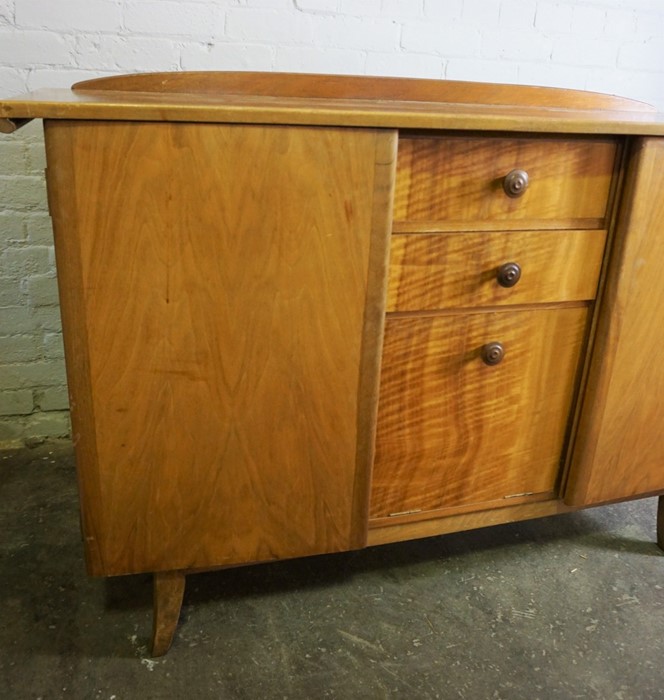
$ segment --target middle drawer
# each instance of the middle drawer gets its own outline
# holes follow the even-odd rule
[[[606,230],[565,230],[561,231],[530,231],[415,234],[393,234],[390,254],[387,311],[409,311],[516,304],[591,300],[595,298],[606,237]]]

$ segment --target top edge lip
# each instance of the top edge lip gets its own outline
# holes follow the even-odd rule
[[[71,104],[59,100],[59,91],[47,90],[29,100],[0,103],[0,116],[15,122],[26,119],[44,119],[49,121],[94,122],[111,122],[116,121],[216,123],[399,129],[424,131],[495,132],[529,134],[563,134],[589,136],[664,136],[664,115],[645,112],[606,112],[580,111],[503,107],[450,105],[448,109],[427,109],[412,103],[394,104],[385,108],[372,101],[352,105],[329,101],[317,107],[306,100],[284,100],[264,98],[250,103],[243,99],[229,100],[191,101],[175,95],[173,100],[165,103],[149,93],[151,100],[141,101],[140,96],[124,92],[117,101],[108,93],[86,93],[82,101]]]
[[[71,88],[74,92],[104,91],[196,95],[208,94],[260,95],[266,97],[290,97],[340,99],[380,99],[384,101],[404,101],[413,103],[512,105],[522,104],[524,95],[532,100],[533,105],[545,108],[597,111],[657,112],[654,106],[642,101],[601,92],[533,85],[381,76],[275,72],[237,71],[175,71],[135,73],[91,79],[75,83]],[[469,100],[447,99],[444,92],[457,94],[465,91],[473,92],[474,98]],[[440,92],[440,98],[432,98],[432,93]],[[591,106],[579,106],[588,102]]]
[[[279,73],[198,71],[194,72],[138,73],[106,77],[78,82],[71,88],[44,88],[0,102],[1,131],[9,133],[31,119],[82,121],[193,122],[401,129],[407,130],[474,131],[521,133],[633,136],[664,136],[664,115],[645,103],[620,97],[559,88],[444,80],[292,73]]]

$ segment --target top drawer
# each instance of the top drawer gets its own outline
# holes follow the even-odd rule
[[[538,137],[520,138],[448,136],[440,137],[406,136],[399,139],[394,211],[395,230],[468,230],[562,228],[604,228],[618,142],[608,138]],[[528,177],[528,186],[517,196],[509,196],[504,189],[505,177],[513,171],[524,171]]]

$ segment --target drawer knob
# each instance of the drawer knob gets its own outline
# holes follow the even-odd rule
[[[503,360],[505,353],[503,345],[499,342],[491,342],[483,346],[481,350],[481,358],[485,364],[491,366],[499,364]]]
[[[499,266],[497,273],[497,281],[500,286],[507,288],[515,286],[521,277],[521,267],[516,262],[509,262]]]
[[[529,183],[529,175],[525,170],[515,169],[508,173],[503,180],[503,189],[508,196],[514,198],[522,196],[528,187]]]

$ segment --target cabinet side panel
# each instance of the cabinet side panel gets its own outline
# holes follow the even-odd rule
[[[370,271],[370,259],[385,257],[389,227],[389,209],[374,205],[392,189],[391,169],[379,167],[390,135],[367,130],[147,123],[59,123],[56,127],[71,150],[71,192],[57,198],[58,217],[76,221],[80,311],[87,338],[90,405],[87,429],[93,429],[97,458],[83,461],[82,470],[95,485],[95,518],[86,525],[86,535],[102,553],[93,573],[108,574],[211,567],[342,550],[363,544],[366,536],[366,495],[372,449],[360,413],[374,398],[379,364],[369,356],[381,350],[368,340],[366,327],[384,310],[385,269]]]
[[[92,393],[87,325],[82,268],[78,210],[80,205],[74,174],[75,148],[71,129],[62,128],[59,122],[44,120],[44,127],[47,158],[47,183],[49,207],[53,225],[60,307],[62,320],[73,440],[76,456],[81,512],[81,525],[83,532],[88,573],[100,573],[104,570],[103,555],[98,538],[87,535],[101,531],[101,496]]]
[[[614,246],[611,256],[606,289],[602,305],[565,498],[569,505],[584,505],[631,497],[664,490],[664,369],[664,323],[661,318],[664,305],[664,276],[661,269],[664,256],[664,139],[646,138],[635,142],[630,162]]]

